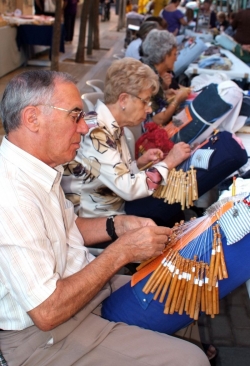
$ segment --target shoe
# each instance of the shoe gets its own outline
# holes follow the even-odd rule
[[[215,366],[216,364],[216,359],[218,355],[218,351],[216,347],[214,345],[210,344],[208,344],[202,343],[203,348],[209,360],[210,364],[210,365]]]

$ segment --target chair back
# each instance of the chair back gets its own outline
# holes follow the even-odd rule
[[[104,82],[102,80],[98,79],[94,79],[86,81],[86,84],[91,87],[94,91],[95,92],[102,93],[104,90]]]
[[[130,153],[132,160],[136,159],[135,158],[135,140],[134,136],[132,132],[129,128],[125,127],[124,128],[124,132],[126,140]]]
[[[104,93],[102,92],[95,92],[91,93],[85,93],[80,97],[83,99],[84,107],[84,111],[87,112],[93,111],[96,103],[98,99],[102,101],[104,100]]]
[[[127,48],[127,47],[132,40],[136,39],[136,34],[138,31],[140,27],[142,22],[140,19],[128,18],[127,17],[126,31],[126,35],[124,43],[124,47]]]

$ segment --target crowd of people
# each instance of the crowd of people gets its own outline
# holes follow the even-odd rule
[[[175,332],[188,326],[192,321],[187,314],[164,314],[164,305],[150,295],[146,296],[142,289],[148,279],[148,274],[132,288],[131,277],[117,274],[128,263],[146,262],[163,254],[173,234],[168,221],[181,212],[178,202],[172,205],[152,196],[159,186],[166,186],[170,171],[186,162],[192,153],[190,144],[183,141],[171,144],[167,153],[154,146],[133,157],[126,142],[125,129],[141,125],[143,133],[150,123],[164,132],[179,108],[190,95],[192,89],[180,86],[173,72],[178,52],[177,36],[188,21],[179,9],[180,0],[173,0],[163,10],[159,17],[143,14],[140,18],[142,22],[136,39],[128,45],[126,57],[113,62],[106,73],[103,101],[98,101],[92,114],[86,118],[80,93],[73,78],[67,73],[44,70],[27,71],[17,75],[7,84],[0,106],[1,119],[6,134],[0,148],[0,348],[9,366],[36,365],[146,365],[207,366],[215,354],[206,354],[199,347],[174,336]],[[246,233],[239,237],[236,244],[228,246],[225,234],[221,243],[226,260],[229,277],[218,284],[222,298],[250,278],[248,259],[250,254],[248,226]],[[242,23],[249,8],[232,16],[228,22],[223,12],[215,14],[210,8],[211,2],[205,0],[201,10],[204,26],[224,33],[231,25],[235,42],[245,45],[246,53],[250,42],[241,36],[245,34]],[[68,40],[72,41],[77,0],[64,0],[64,19],[69,27]],[[197,176],[199,193],[212,188],[218,171],[213,172],[203,169]],[[242,154],[242,159],[237,162],[238,169],[247,161],[247,155],[240,141],[231,133],[230,140]],[[137,17],[140,8],[127,2],[127,16]],[[100,245],[105,248],[98,257],[94,257],[87,248]],[[223,100],[222,115],[233,106]],[[44,11],[42,1],[37,1],[37,11]],[[163,220],[157,221],[154,215],[156,210]],[[207,236],[208,244],[212,248],[213,239]],[[234,173],[234,162],[230,160],[229,164]],[[146,12],[151,12],[153,5],[152,1]],[[241,214],[234,211],[235,219]],[[212,145],[219,139],[215,135]],[[200,251],[200,242],[195,245]],[[201,258],[205,262],[205,253]]]
[[[171,33],[175,35],[183,34],[186,28],[191,29],[197,32],[211,32],[215,36],[219,34],[226,35],[232,37],[235,43],[234,46],[238,44],[243,46],[243,51],[244,49],[247,53],[249,49],[250,38],[248,30],[248,24],[250,12],[250,5],[247,5],[246,9],[235,12],[231,10],[231,5],[227,10],[229,11],[221,10],[217,11],[212,1],[213,0],[195,1],[191,1],[173,0],[158,13],[166,22],[165,28]],[[154,8],[154,1],[150,1],[150,9],[146,6],[149,1],[139,1],[138,12],[144,15],[146,21],[149,16],[151,16]]]

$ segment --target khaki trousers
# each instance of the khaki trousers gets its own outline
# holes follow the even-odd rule
[[[65,323],[49,332],[42,332],[37,327],[32,326],[21,331],[6,331],[0,332],[0,347],[9,366],[41,366],[45,365],[58,366],[82,365],[87,366],[140,366],[144,365],[199,366],[209,366],[208,360],[204,353],[199,348],[192,344],[171,336],[120,323],[110,322],[93,313],[101,303],[110,293],[112,287],[106,286],[92,301],[77,314]],[[127,276],[115,276],[111,283],[113,290],[131,279]]]

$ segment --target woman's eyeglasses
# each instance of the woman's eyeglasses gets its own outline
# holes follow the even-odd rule
[[[135,97],[143,102],[145,106],[151,107],[152,103],[151,99],[150,101],[149,101],[142,98],[136,95],[130,93],[126,93],[128,94],[134,97]]]

